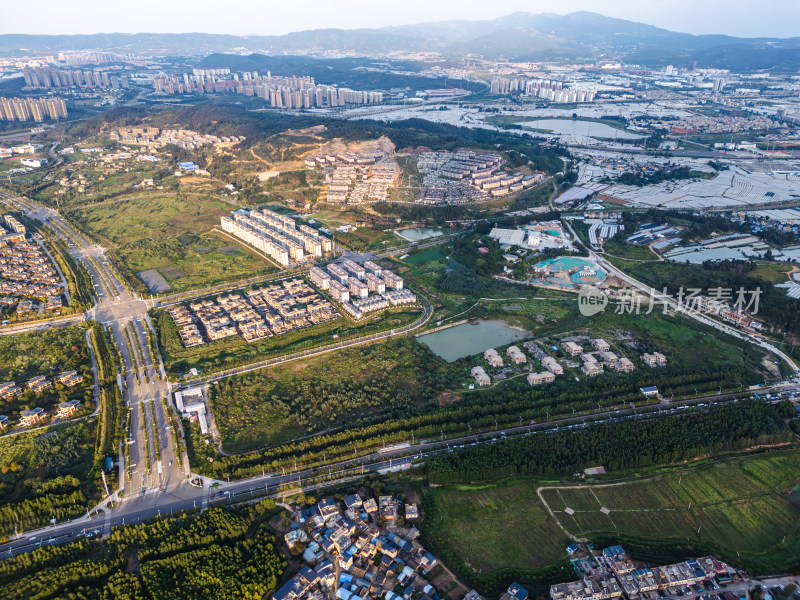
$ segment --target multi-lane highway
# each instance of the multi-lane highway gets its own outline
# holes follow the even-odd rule
[[[122,501],[112,510],[119,513],[140,510],[157,498],[170,497],[188,488],[188,460],[175,445],[167,412],[170,408],[168,382],[161,377],[158,359],[152,355],[147,330],[147,303],[138,297],[128,288],[107,259],[102,248],[91,242],[62,218],[58,212],[2,191],[5,198],[17,205],[30,218],[44,223],[65,242],[70,253],[85,266],[93,281],[96,304],[85,316],[108,326],[122,357],[123,371],[120,375],[125,404],[131,409],[125,443],[129,445],[130,466],[124,463],[125,450],[120,452],[120,494]],[[47,324],[53,326],[73,322],[68,319]]]

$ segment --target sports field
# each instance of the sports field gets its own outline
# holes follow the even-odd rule
[[[233,240],[213,231],[213,227],[218,226],[220,216],[229,214],[233,206],[205,197],[169,194],[135,195],[127,199],[68,211],[67,216],[100,243],[112,246],[114,256],[133,285],[143,290],[144,284],[137,274],[153,269],[163,276],[172,291],[179,291],[257,275],[278,270],[274,266]]]

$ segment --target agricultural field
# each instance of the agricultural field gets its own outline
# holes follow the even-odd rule
[[[794,449],[783,452],[715,463],[687,472],[677,472],[616,484],[548,488],[542,490],[544,499],[567,531],[581,537],[614,536],[644,544],[686,540],[711,546],[721,556],[762,572],[770,571],[770,564],[779,572],[784,561],[800,552],[800,506],[788,499],[793,486],[800,482],[800,451]],[[563,512],[567,506],[576,512],[571,516]],[[611,511],[608,515],[599,511],[603,506]]]
[[[167,282],[171,291],[180,291],[277,271],[275,267],[231,238],[213,230],[219,223],[220,216],[229,214],[233,207],[223,202],[206,197],[164,194],[139,194],[120,201],[66,211],[66,216],[88,234],[111,248],[116,264],[135,288],[142,292],[148,291],[138,274],[155,269]]]
[[[691,543],[756,573],[782,572],[800,549],[800,505],[788,499],[791,491],[800,481],[800,452],[797,448],[768,454],[736,458],[704,465],[689,471],[674,471],[624,482],[583,485],[555,485],[535,479],[517,477],[486,485],[449,485],[428,490],[425,534],[445,545],[477,573],[485,575],[505,567],[529,570],[539,569],[564,558],[569,534],[594,540],[614,540],[668,555],[671,547]],[[608,516],[599,511],[603,506],[611,510]],[[564,512],[567,506],[576,512],[571,516]],[[540,495],[555,515],[551,517]]]
[[[571,541],[547,513],[536,493],[536,483],[527,480],[511,479],[496,484],[478,485],[451,485],[429,491],[429,503],[433,509],[433,519],[430,514],[426,520],[426,533],[447,541],[447,545],[474,571],[486,575],[503,568],[533,569],[555,562],[565,556],[564,548]]]

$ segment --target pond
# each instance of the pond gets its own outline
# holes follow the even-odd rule
[[[467,323],[418,337],[418,341],[429,347],[434,353],[448,362],[453,362],[461,358],[483,353],[487,349],[502,346],[513,342],[532,337],[529,332],[512,327],[502,320],[482,320],[475,324]]]
[[[423,228],[412,228],[395,231],[397,235],[411,242],[416,242],[426,240],[437,237],[442,236],[443,234],[442,230],[435,228]]]
[[[640,139],[644,136],[632,132],[618,129],[605,124],[596,122],[566,119],[543,119],[539,120],[520,122],[519,124],[524,127],[550,131],[555,134],[564,135],[576,135],[614,139]]]

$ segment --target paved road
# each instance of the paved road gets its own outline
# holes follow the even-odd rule
[[[174,436],[168,428],[170,422],[166,411],[170,410],[169,383],[160,376],[161,368],[152,354],[146,331],[147,323],[147,303],[129,290],[105,256],[104,249],[92,243],[62,218],[57,211],[39,205],[29,200],[6,194],[28,217],[45,223],[65,242],[70,253],[85,266],[92,279],[97,303],[85,316],[107,326],[121,354],[123,365],[121,379],[126,405],[131,408],[128,444],[130,451],[130,465],[122,464],[120,484],[124,500],[111,512],[123,514],[128,511],[139,509],[146,495],[177,494],[190,488],[187,480],[188,460],[174,444]],[[130,471],[130,480],[123,475]],[[124,464],[124,452],[119,460]]]

